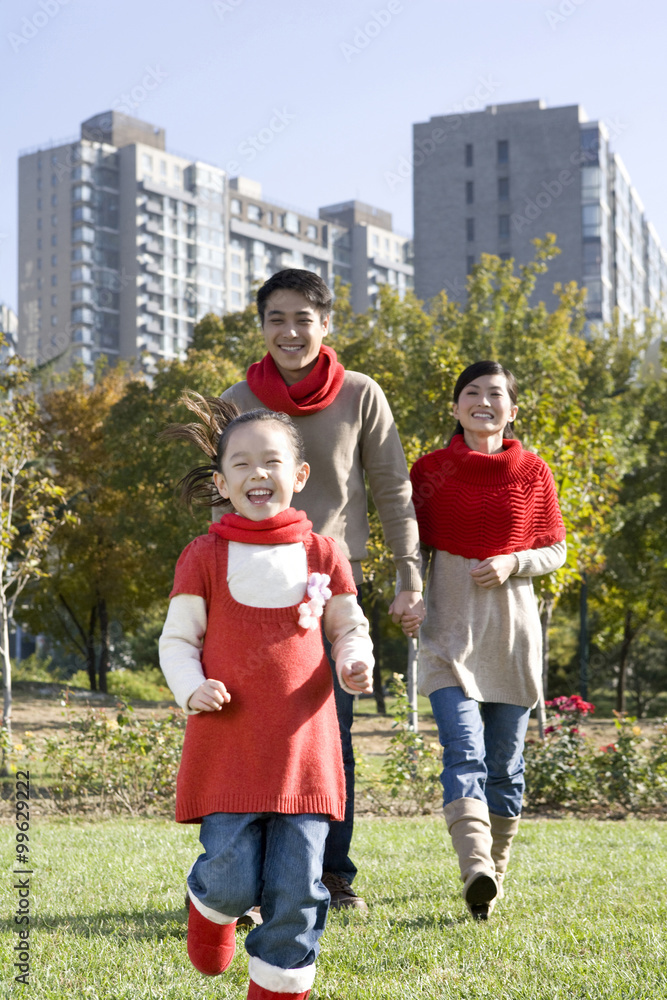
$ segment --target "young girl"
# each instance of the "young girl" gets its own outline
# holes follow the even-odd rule
[[[259,409],[240,415],[232,404],[191,394],[184,400],[202,423],[171,427],[165,436],[191,439],[215,460],[190,472],[181,483],[183,498],[214,506],[229,504],[234,509],[187,546],[178,561],[168,614],[160,642],[160,663],[174,696],[189,716],[177,784],[176,820],[201,824],[200,839],[204,849],[188,875],[189,910],[188,953],[197,970],[214,976],[226,970],[234,956],[236,919],[259,904],[264,921],[246,936],[250,976],[248,1000],[308,998],[330,898],[320,878],[329,819],[340,820],[345,812],[345,785],[331,674],[323,648],[320,619],[332,644],[340,683],[349,692],[371,691],[373,656],[366,621],[356,601],[356,587],[347,561],[332,539],[314,534],[305,513],[290,508],[292,494],[302,489],[309,475],[300,436],[289,416]]]
[[[453,412],[459,423],[448,446],[418,459],[411,472],[413,495],[424,555],[428,564],[425,623],[421,630],[419,661],[419,690],[430,698],[443,749],[444,814],[460,864],[464,898],[474,918],[486,920],[501,889],[513,839],[519,826],[524,786],[523,749],[529,714],[540,696],[542,667],[541,626],[531,578],[556,570],[566,560],[565,531],[550,470],[536,454],[524,450],[511,431],[518,408],[514,375],[494,361],[473,364],[460,375],[455,388]],[[404,631],[414,629],[416,621],[403,618]]]

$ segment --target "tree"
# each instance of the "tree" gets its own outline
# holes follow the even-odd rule
[[[41,564],[41,559],[57,526],[74,518],[63,506],[64,490],[54,483],[47,461],[47,440],[40,423],[37,397],[31,383],[32,371],[26,362],[16,355],[6,360],[0,372],[0,616],[1,620],[0,653],[2,657],[4,694],[2,724],[11,742],[12,682],[9,640],[9,626],[14,617],[17,601],[30,580],[46,573]]]

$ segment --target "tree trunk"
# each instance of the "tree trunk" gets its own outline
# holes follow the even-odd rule
[[[625,611],[623,640],[621,645],[616,697],[616,712],[623,713],[626,709],[626,692],[627,670],[630,646],[636,632],[637,631],[632,629],[632,612],[630,608]]]
[[[2,725],[6,732],[7,742],[11,744],[12,738],[12,688],[11,661],[9,647],[9,626],[7,608],[3,601],[2,616],[2,654],[3,684],[4,688]],[[5,747],[4,739],[0,769],[0,775],[5,776],[9,773],[7,755]]]
[[[97,614],[97,608],[94,604],[90,609],[90,614],[88,632],[86,638],[86,660],[91,692],[97,690],[96,663],[94,637]]]
[[[106,694],[107,692],[107,675],[110,661],[109,652],[109,628],[108,615],[105,598],[98,599],[98,607],[100,626],[101,647],[98,667],[99,685],[101,691]]]
[[[375,601],[371,606],[371,638],[373,643],[375,659],[375,663],[373,673],[373,692],[376,704],[377,712],[382,715],[386,715],[386,707],[382,682],[380,655],[381,650],[380,633],[380,609],[379,602]]]

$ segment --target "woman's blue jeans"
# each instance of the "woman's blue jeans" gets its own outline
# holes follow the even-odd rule
[[[523,750],[530,712],[529,708],[509,704],[478,702],[466,697],[461,687],[444,687],[429,695],[443,750],[443,771],[441,777],[444,792],[443,805],[464,797],[476,798],[487,803],[490,812],[503,817],[520,816],[525,785]]]
[[[321,881],[323,853],[330,820],[325,815],[265,813],[215,813],[203,817],[199,838],[206,852],[199,856],[188,877],[188,888],[205,906],[229,916],[240,916],[253,906],[261,905],[263,923],[249,932],[245,943],[247,953],[273,966],[285,969],[295,969],[312,965],[319,951],[319,939],[325,928],[330,896]]]

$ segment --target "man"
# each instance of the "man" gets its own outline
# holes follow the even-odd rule
[[[366,477],[397,569],[398,592],[388,611],[396,623],[406,616],[423,620],[418,532],[411,497],[411,487],[402,447],[389,405],[379,385],[364,374],[344,370],[334,351],[323,343],[329,328],[332,293],[316,273],[300,269],[285,269],[274,274],[257,292],[257,306],[267,349],[264,359],[248,368],[247,379],[227,389],[221,397],[236,404],[242,412],[259,407],[285,412],[294,419],[304,438],[311,476],[303,491],[295,497],[295,505],[307,513],[317,533],[333,537],[350,560],[357,585],[362,583],[361,561],[365,556],[369,530],[365,481]],[[353,697],[340,688],[334,670],[334,682],[345,769],[347,799],[345,820],[332,823],[325,850],[323,880],[330,892],[333,908],[350,907],[365,911],[367,906],[351,887],[357,869],[349,857],[354,811],[354,759],[352,747]]]

